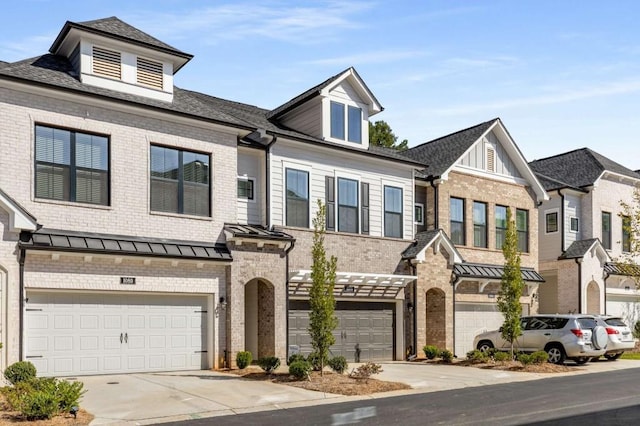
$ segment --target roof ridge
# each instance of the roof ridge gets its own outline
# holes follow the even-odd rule
[[[560,153],[546,157],[541,158],[532,160],[530,163],[533,163],[552,159],[567,155],[573,153],[580,151],[588,150],[588,148],[584,147],[583,147]]]

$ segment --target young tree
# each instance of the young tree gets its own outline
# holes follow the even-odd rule
[[[520,302],[524,284],[520,270],[521,259],[518,247],[517,233],[515,223],[512,218],[511,209],[507,209],[507,225],[505,238],[502,249],[505,260],[504,271],[501,281],[501,286],[498,298],[498,307],[505,319],[503,324],[501,333],[503,338],[510,343],[512,358],[514,353],[514,342],[522,333],[520,322],[520,318],[522,310]]]
[[[320,358],[320,371],[322,376],[325,361],[328,357],[329,348],[336,342],[332,333],[339,323],[334,313],[336,304],[333,292],[335,287],[337,259],[332,255],[328,260],[324,245],[325,233],[325,220],[326,206],[318,199],[318,210],[313,220],[314,232],[313,236],[312,257],[313,261],[311,274],[312,284],[309,294],[310,298],[309,331],[313,348]]]
[[[631,203],[621,202],[622,213],[618,215],[622,218],[623,230],[622,242],[623,255],[619,258],[615,261],[624,274],[633,278],[635,282],[636,288],[640,289],[640,267],[637,262],[640,260],[640,239],[637,237],[640,236],[640,190],[635,189]]]
[[[397,141],[398,137],[393,132],[389,124],[384,121],[380,120],[373,123],[369,122],[369,140],[370,144],[378,146],[396,149],[400,151],[408,150],[408,140],[406,139],[399,143]]]

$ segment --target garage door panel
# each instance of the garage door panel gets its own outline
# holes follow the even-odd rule
[[[485,331],[498,329],[504,323],[504,318],[502,314],[494,303],[466,303],[460,302],[456,304],[456,327],[455,334],[456,338],[454,351],[457,356],[466,356],[467,352],[473,349],[473,341],[476,335]]]
[[[208,356],[206,352],[206,298],[201,296],[112,295],[30,292],[25,321],[26,360],[38,361],[40,375],[71,375],[177,369],[206,369]],[[166,327],[175,323],[176,327]]]

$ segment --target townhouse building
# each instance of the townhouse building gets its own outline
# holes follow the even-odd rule
[[[307,331],[313,220],[319,200],[327,205],[326,251],[338,257],[336,296],[339,322],[333,352],[355,359],[391,360],[405,357],[406,286],[417,278],[410,262],[400,254],[414,241],[415,169],[424,169],[424,162],[368,144],[368,119],[383,108],[353,67],[345,70],[271,111],[173,86],[173,78],[193,57],[113,17],[94,21],[65,23],[47,54],[13,63],[0,62],[0,285],[1,367],[21,359],[33,362],[41,375],[71,375],[232,367],[238,350],[251,350],[255,358],[270,355],[286,358],[290,346],[307,353],[311,349]]]
[[[621,262],[637,260],[630,257],[632,235],[624,225],[630,218],[625,215],[621,202],[633,205],[633,194],[640,186],[640,174],[588,148],[583,148],[531,162],[530,165],[547,191],[549,199],[541,205],[539,215],[539,269],[546,282],[540,291],[540,311],[544,313],[562,313],[571,312],[620,315],[632,326],[640,319],[640,294],[629,269],[621,266]]]
[[[483,331],[499,328],[505,319],[497,307],[497,298],[505,261],[502,251],[507,221],[507,209],[511,210],[518,234],[518,247],[521,252],[522,277],[526,285],[521,300],[523,314],[537,313],[539,288],[544,288],[543,279],[536,271],[538,264],[538,205],[549,197],[529,166],[501,120],[497,118],[408,149],[406,154],[411,158],[429,165],[416,176],[416,243],[403,252],[403,258],[409,260],[415,269],[417,280],[411,287],[413,312],[411,332],[408,341],[412,341],[419,351],[426,345],[451,348],[457,356],[465,356],[472,347],[474,336]]]

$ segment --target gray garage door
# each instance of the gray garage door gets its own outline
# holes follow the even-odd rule
[[[394,348],[394,311],[395,307],[394,303],[372,302],[337,302],[335,314],[338,319],[338,326],[333,334],[336,342],[331,348],[331,356],[344,355],[348,362],[382,361],[393,360]],[[289,316],[289,344],[298,346],[301,352],[306,355],[312,352],[311,342],[308,331],[309,321],[309,305],[307,301],[291,301]]]

